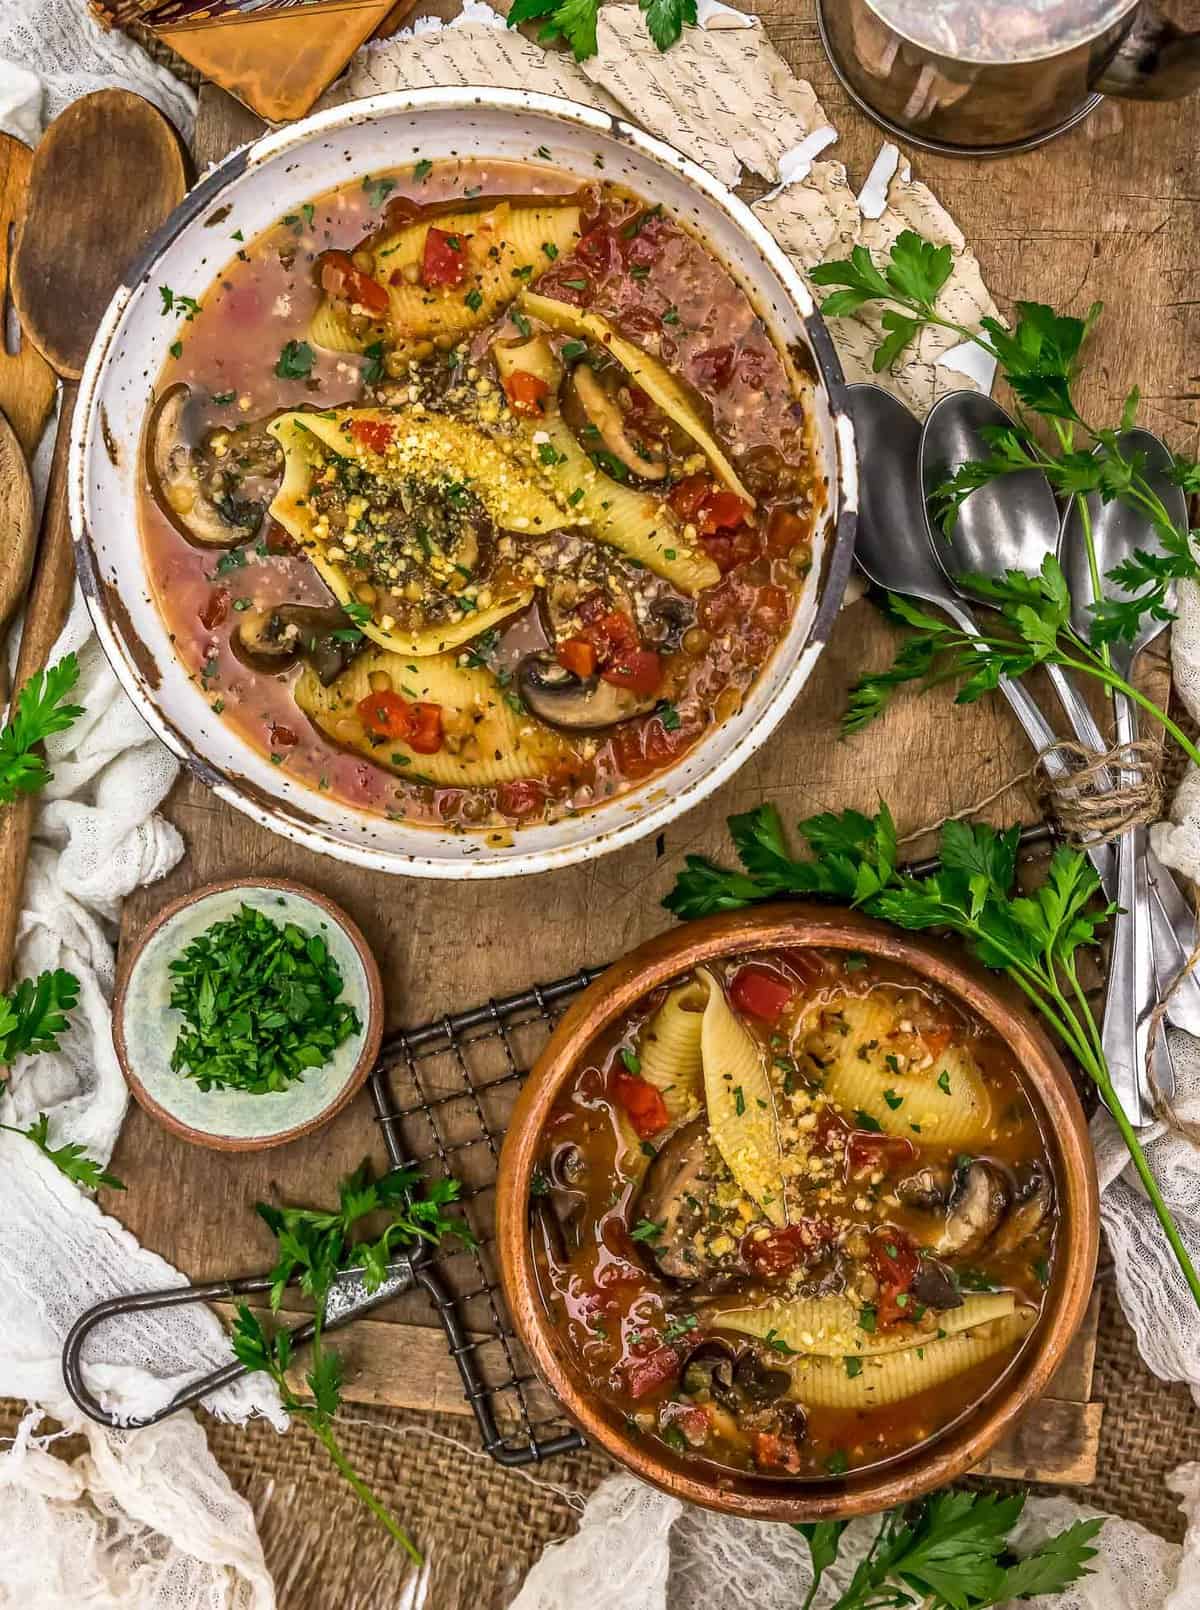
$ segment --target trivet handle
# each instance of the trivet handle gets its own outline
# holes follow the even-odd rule
[[[84,1381],[82,1354],[86,1339],[97,1326],[126,1314],[174,1307],[195,1302],[227,1300],[272,1289],[274,1282],[271,1274],[128,1294],[98,1303],[79,1317],[65,1340],[62,1357],[63,1376],[69,1394],[83,1413],[96,1422],[117,1429],[138,1429],[155,1424],[251,1372],[238,1361],[212,1371],[183,1388],[154,1414],[141,1418],[119,1416],[104,1409]],[[390,1275],[375,1292],[367,1293],[361,1271],[349,1270],[339,1277],[327,1300],[322,1334],[335,1330],[415,1284],[414,1268],[407,1259],[397,1259],[390,1266]],[[310,1319],[288,1331],[293,1352],[313,1339],[315,1323]]]

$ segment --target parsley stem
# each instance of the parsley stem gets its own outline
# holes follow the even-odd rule
[[[1075,496],[1082,529],[1094,602],[1100,602],[1104,596],[1104,590],[1096,550],[1090,509],[1086,494],[1080,493]],[[1109,644],[1104,643],[1099,650],[1100,657],[1106,669],[1112,670]]]
[[[382,1526],[406,1551],[417,1566],[424,1564],[422,1555],[405,1531],[359,1475],[344,1453],[330,1426],[326,1422],[309,1418],[310,1429],[325,1448],[331,1461],[349,1486]]]
[[[1095,661],[1090,663],[1062,655],[1057,657],[1057,663],[1090,675],[1105,683],[1110,688],[1122,692],[1144,710],[1170,734],[1196,766],[1200,768],[1200,751],[1165,711],[1123,677],[1104,667],[1097,656]]]

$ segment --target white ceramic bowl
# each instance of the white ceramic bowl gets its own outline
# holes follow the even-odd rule
[[[660,830],[725,781],[767,738],[806,682],[835,620],[851,564],[857,489],[853,431],[839,363],[801,275],[751,211],[699,165],[619,119],[553,96],[488,88],[442,88],[380,95],[312,116],[233,153],[194,189],[128,272],[105,314],[83,374],[71,441],[70,507],[79,574],[102,644],[124,686],[151,728],[217,795],[270,829],[319,852],[386,872],[447,878],[496,877],[548,870],[610,851]],[[761,674],[739,714],[714,729],[676,767],[605,805],[557,823],[520,828],[508,848],[487,849],[480,838],[408,825],[355,811],[291,780],[218,718],[176,658],[145,579],[137,515],[141,428],[150,393],[174,334],[173,321],[161,318],[160,284],[200,299],[222,266],[233,229],[250,241],[289,208],[352,178],[414,160],[470,155],[522,159],[544,144],[557,164],[590,182],[598,172],[663,206],[699,233],[746,288],[777,341],[796,350],[803,366],[817,373],[814,440],[829,488],[827,517],[816,535],[813,571],[787,635]]]

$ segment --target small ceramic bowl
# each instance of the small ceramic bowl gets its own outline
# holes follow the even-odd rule
[[[510,1121],[498,1172],[497,1228],[503,1284],[517,1333],[554,1394],[586,1436],[640,1477],[678,1498],[747,1518],[796,1523],[876,1513],[945,1485],[978,1464],[1027,1406],[1045,1390],[1084,1316],[1091,1295],[1098,1245],[1098,1191],[1086,1122],[1069,1074],[1046,1034],[1003,979],[987,974],[945,943],[903,932],[847,910],[795,903],[688,923],[650,941],[611,967],[573,1002],[526,1081]],[[813,947],[862,952],[902,964],[950,995],[995,1031],[1012,1051],[1037,1115],[1053,1171],[1058,1217],[1052,1275],[1039,1322],[1013,1363],[976,1404],[936,1436],[898,1457],[836,1477],[799,1480],[667,1461],[650,1440],[632,1435],[623,1419],[582,1379],[541,1298],[529,1229],[530,1185],[545,1125],[560,1092],[598,1035],[649,992],[704,961],[738,952]]]
[[[383,1027],[383,991],[378,966],[358,926],[327,897],[288,880],[262,879],[250,881],[232,880],[205,886],[165,906],[121,962],[114,1001],[113,1030],[115,1050],[135,1100],[164,1126],[188,1142],[228,1151],[258,1150],[279,1146],[315,1130],[344,1108],[363,1084],[377,1056]],[[231,1089],[203,1091],[195,1080],[171,1069],[170,1060],[183,1015],[169,1005],[171,990],[170,960],[216,922],[234,916],[243,904],[323,937],[344,978],[343,998],[355,1007],[361,1025],[321,1068],[310,1069],[285,1091],[260,1094]]]

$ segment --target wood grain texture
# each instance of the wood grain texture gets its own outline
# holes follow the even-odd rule
[[[74,101],[55,121],[38,147],[29,176],[26,226],[22,231],[11,278],[13,304],[30,339],[61,377],[79,378],[96,327],[127,266],[186,191],[183,151],[173,128],[148,102],[125,90],[103,90]]]
[[[296,877],[334,895],[363,927],[381,958],[391,1024],[412,1023],[615,956],[670,923],[658,904],[686,851],[727,856],[725,816],[767,798],[790,819],[823,808],[873,808],[881,795],[892,802],[902,833],[970,804],[1029,765],[1026,742],[998,700],[958,712],[947,691],[901,700],[875,728],[850,743],[838,742],[837,717],[849,680],[889,659],[895,636],[866,602],[847,608],[809,685],[768,746],[710,800],[652,840],[590,864],[521,882],[461,887],[374,876],[313,857],[249,824],[187,778],[179,782],[168,811],[188,842],[189,858],[164,884],[139,891],[126,903],[123,930],[132,934],[168,897],[206,878],[257,871]],[[1095,334],[1080,394],[1086,413],[1112,420],[1132,383],[1142,385],[1145,421],[1181,451],[1197,451],[1200,405],[1193,355],[1200,340],[1200,265],[1193,246],[1200,220],[1200,149],[1194,137],[1196,102],[1155,105],[1104,104],[1088,122],[1040,151],[995,163],[918,156],[914,169],[944,200],[980,258],[985,280],[1006,312],[1015,298],[1043,298],[1078,314],[1099,297],[1110,307]],[[363,1100],[316,1138],[262,1157],[208,1160],[158,1131],[140,1112],[130,1113],[113,1166],[131,1188],[113,1207],[143,1240],[197,1278],[267,1266],[270,1240],[251,1210],[258,1196],[317,1202],[331,1199],[336,1176],[368,1153],[382,1155],[369,1107]],[[761,0],[757,8],[792,69],[812,81],[842,138],[832,151],[861,183],[884,137],[848,103],[822,53],[809,0]],[[254,133],[255,120],[227,96],[205,89],[196,145],[198,163],[213,160]],[[1037,801],[1021,788],[991,808],[992,820],[1033,819]],[[397,1323],[403,1304],[371,1321],[381,1327]]]
[[[26,458],[31,458],[52,411],[56,389],[55,373],[40,352],[19,328],[0,338],[0,409],[19,440]],[[26,208],[29,173],[33,158],[30,148],[10,134],[0,134],[0,305],[7,304],[13,251],[21,234]]]
[[[32,567],[37,533],[31,478],[23,445],[6,417],[0,411],[0,707],[8,701],[8,660],[6,650],[8,629],[23,600]]]
[[[41,142],[30,170],[26,216],[13,265],[10,289],[24,332],[64,379],[56,441],[16,673],[17,688],[44,667],[66,617],[74,581],[73,551],[68,511],[69,438],[79,377],[96,327],[128,264],[185,193],[186,181],[181,149],[170,125],[149,103],[126,91],[102,91],[77,101],[53,123]],[[0,989],[8,986],[34,812],[33,799],[26,795],[9,806],[0,820]]]

